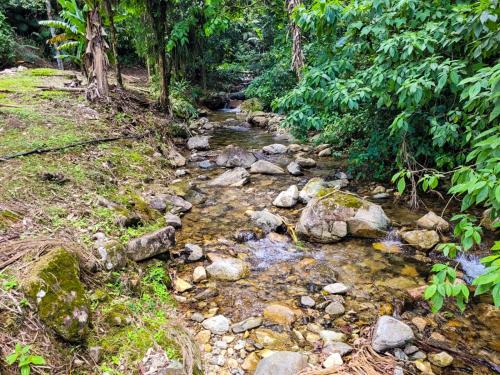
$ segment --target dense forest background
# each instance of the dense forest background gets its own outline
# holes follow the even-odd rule
[[[147,70],[151,91],[158,99],[158,107],[167,114],[186,119],[197,116],[196,103],[216,98],[215,93],[243,91],[245,98],[252,98],[252,109],[278,112],[285,116],[285,124],[298,139],[331,144],[335,155],[347,157],[353,175],[364,179],[393,180],[400,194],[407,194],[411,204],[417,205],[419,194],[441,191],[451,200],[460,199],[462,212],[454,216],[456,243],[440,245],[444,255],[454,257],[458,252],[470,250],[481,243],[484,225],[497,226],[500,207],[500,101],[499,24],[500,8],[497,0],[466,1],[370,0],[351,1],[329,0],[250,1],[200,0],[3,0],[0,5],[0,66],[4,68],[25,63],[43,66],[44,59],[67,69],[83,69],[96,88],[90,98],[107,96],[107,61],[113,66],[116,86],[121,86],[121,69],[139,67]],[[491,292],[496,305],[500,304],[500,248],[497,241],[492,254],[482,259],[487,272],[476,279],[476,294]],[[469,295],[463,288],[446,288],[453,275],[444,265],[434,268],[437,274],[426,295],[439,310],[445,297],[455,296],[460,307]],[[98,75],[104,68],[104,79]]]

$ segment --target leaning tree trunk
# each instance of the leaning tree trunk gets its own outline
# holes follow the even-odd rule
[[[86,96],[88,100],[93,101],[100,98],[107,98],[109,95],[109,90],[107,76],[108,60],[106,54],[108,46],[103,37],[104,33],[102,25],[102,20],[99,14],[97,6],[87,12],[87,24],[86,33],[87,45],[84,58],[84,62],[88,77],[88,84]]]
[[[301,71],[304,65],[304,57],[302,49],[301,38],[301,31],[299,27],[292,19],[292,12],[296,6],[300,5],[301,0],[287,0],[287,6],[289,14],[290,20],[290,29],[292,40],[292,46],[291,67],[296,74],[299,79],[300,77]]]
[[[57,62],[58,69],[63,70],[64,70],[64,68],[62,60],[60,57],[60,53],[58,49],[57,50],[58,44],[57,42],[54,46],[55,53],[55,57]],[[47,18],[50,22],[51,21],[53,20],[52,13],[52,8],[51,1],[49,0],[45,0],[46,6]],[[55,29],[52,27],[48,28],[50,29],[51,37],[53,38],[56,36]]]
[[[117,47],[117,36],[116,29],[114,23],[114,14],[112,6],[110,0],[105,0],[104,3],[107,15],[109,20],[110,25],[110,37],[113,55],[115,62],[115,72],[117,83],[120,88],[123,88],[123,84],[121,72],[121,67],[118,54]]]

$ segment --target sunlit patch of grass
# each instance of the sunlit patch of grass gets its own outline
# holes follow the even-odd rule
[[[23,72],[24,75],[35,76],[55,76],[64,75],[65,71],[49,68],[33,68],[35,69],[30,69]],[[72,74],[67,74],[70,75]]]

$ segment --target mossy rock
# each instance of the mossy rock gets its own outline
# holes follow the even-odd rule
[[[359,197],[352,194],[345,193],[334,188],[321,188],[316,195],[316,196],[322,200],[324,204],[331,206],[331,207],[340,206],[351,208],[361,208],[363,205],[363,200]]]
[[[259,99],[255,98],[251,98],[244,101],[243,102],[240,107],[241,111],[250,113],[251,112],[262,111],[264,107],[262,103]]]
[[[36,303],[40,319],[64,339],[71,342],[83,341],[88,333],[90,317],[89,313],[90,309],[85,289],[79,278],[80,271],[78,261],[74,254],[63,248],[56,248],[40,258],[29,271],[26,279],[22,284],[23,289],[28,297]]]
[[[105,313],[105,321],[111,326],[118,327],[122,327],[128,325],[131,321],[131,316],[132,314],[128,307],[124,304],[120,303],[111,306]]]

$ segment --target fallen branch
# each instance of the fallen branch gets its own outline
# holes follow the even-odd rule
[[[85,92],[85,88],[71,87],[65,87],[45,86],[37,86],[37,88],[43,91],[57,91],[76,92]]]
[[[12,155],[0,156],[0,162],[4,162],[15,158],[37,154],[43,154],[51,152],[60,151],[75,147],[91,145],[110,142],[119,140],[136,139],[141,139],[147,136],[149,134],[145,132],[145,134],[129,136],[121,136],[101,138],[78,142],[59,147],[51,148],[40,149],[36,149],[24,152],[17,153]]]
[[[15,105],[1,104],[0,102],[0,107],[15,108],[20,108],[20,107]]]

